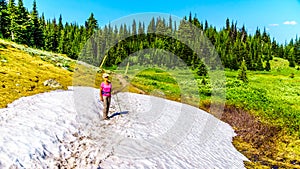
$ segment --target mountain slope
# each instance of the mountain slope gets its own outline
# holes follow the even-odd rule
[[[44,51],[35,49],[29,48],[25,46],[10,42],[0,39],[0,77],[1,81],[0,90],[0,108],[6,107],[8,104],[17,99],[24,96],[28,96],[52,90],[63,89],[67,89],[67,87],[72,85],[73,71],[76,67],[83,67],[83,65],[79,64],[75,61],[63,55]],[[85,76],[93,76],[89,79],[97,79],[94,81],[90,81],[86,82],[86,78],[82,78],[80,84],[88,86],[97,86],[97,85],[101,79],[99,78],[100,74],[94,74],[91,72],[89,73],[85,73]],[[61,84],[55,87],[45,86],[44,82],[48,80],[53,80]],[[78,69],[79,71],[84,69]]]

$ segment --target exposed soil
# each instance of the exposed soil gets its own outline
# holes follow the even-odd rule
[[[117,78],[119,80],[121,87],[115,91],[115,93],[119,92],[124,91],[125,87],[126,88],[130,91],[135,93],[144,94],[146,93],[142,90],[132,85],[128,82],[126,80],[126,75],[124,78],[123,76],[119,74],[115,74],[115,78]]]
[[[300,164],[298,160],[283,159],[276,156],[278,150],[276,149],[278,141],[282,139],[280,137],[282,133],[280,128],[270,125],[264,123],[254,116],[249,112],[242,109],[231,106],[225,105],[224,111],[222,115],[221,120],[227,123],[232,126],[235,131],[237,135],[234,139],[233,143],[236,148],[248,158],[252,162],[247,162],[246,165],[247,168],[252,168],[258,166],[269,168],[300,168]],[[210,105],[207,104],[202,108],[209,112]],[[279,162],[278,159],[281,159]]]

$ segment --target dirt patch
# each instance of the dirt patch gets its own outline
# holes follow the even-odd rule
[[[267,159],[274,159],[273,155],[276,154],[276,141],[279,135],[280,129],[274,126],[271,126],[263,123],[252,115],[244,110],[236,108],[232,106],[225,106],[224,112],[222,116],[221,120],[231,125],[234,129],[237,134],[237,136],[234,141],[234,144],[237,148],[242,149],[242,153],[248,157],[252,162],[258,162],[264,165],[270,166],[269,162],[265,161]],[[249,147],[246,149],[244,148]]]
[[[286,159],[278,157],[278,143],[283,140],[281,138],[282,134],[282,130],[278,127],[263,123],[263,122],[249,112],[242,109],[227,105],[224,107],[224,111],[222,115],[221,120],[227,123],[232,126],[235,131],[237,135],[233,140],[234,146],[251,161],[246,163],[246,168],[291,168],[300,168],[300,165],[297,164],[298,160],[294,160]],[[211,106],[208,104],[204,104],[201,108],[210,113],[209,107]]]
[[[252,115],[244,110],[236,108],[232,106],[225,106],[224,112],[222,116],[221,120],[231,125],[235,130],[235,131],[239,137],[243,139],[244,141],[252,144],[254,148],[258,149],[261,148],[269,150],[268,153],[273,148],[269,146],[271,145],[266,145],[266,143],[272,143],[273,139],[277,137],[280,131],[280,129],[274,126],[271,126],[263,123]]]
[[[128,82],[127,82],[126,78],[127,80],[127,76],[123,77],[123,75],[117,74],[115,74],[115,78],[119,80],[117,81],[119,81],[121,86],[119,87],[121,88],[116,89],[115,93],[121,92],[125,90],[123,89],[127,89],[125,91],[127,90],[134,93],[144,94],[146,93],[142,90],[134,86]]]

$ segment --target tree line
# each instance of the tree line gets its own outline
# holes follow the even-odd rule
[[[98,29],[98,24],[92,13],[84,25],[79,25],[76,23],[64,23],[61,14],[58,20],[56,18],[52,19],[45,19],[44,14],[40,16],[37,8],[36,0],[33,1],[33,6],[31,11],[29,11],[24,7],[23,0],[18,0],[18,4],[13,0],[9,0],[7,3],[6,0],[0,0],[0,11],[1,9],[0,18],[0,38],[8,39],[17,43],[26,45],[30,47],[66,54],[73,59],[77,58],[83,46],[85,41],[93,34],[94,30]]]
[[[291,39],[289,43],[281,44],[277,43],[275,39],[271,39],[265,28],[262,32],[258,27],[254,35],[247,33],[245,26],[238,28],[237,23],[226,19],[224,27],[218,30],[214,26],[209,25],[208,21],[202,22],[195,16],[193,17],[191,13],[179,23],[174,22],[171,17],[167,19],[163,18],[153,18],[147,26],[144,22],[136,22],[134,19],[130,25],[123,24],[113,27],[106,24],[102,29],[99,25],[93,14],[86,20],[84,25],[79,25],[76,23],[63,22],[62,15],[57,19],[45,19],[44,14],[40,16],[37,7],[36,1],[34,0],[31,12],[25,8],[22,0],[18,0],[18,4],[13,0],[6,1],[0,0],[0,37],[6,39],[35,48],[66,54],[73,59],[80,59],[92,64],[99,66],[105,54],[106,56],[105,66],[113,66],[118,64],[129,55],[144,49],[154,48],[168,51],[177,55],[189,66],[200,74],[206,74],[204,63],[189,46],[189,42],[183,43],[175,38],[179,36],[196,41],[197,45],[201,46],[202,55],[206,55],[212,52],[211,46],[204,41],[197,41],[194,35],[193,29],[189,28],[191,24],[199,30],[206,37],[207,37],[217,52],[225,68],[235,70],[239,69],[244,61],[248,70],[265,70],[269,71],[271,69],[269,61],[276,57],[287,59],[292,67],[300,64],[300,38]],[[165,64],[164,66],[175,67],[180,60],[171,60],[169,56],[156,50],[149,53],[136,53],[135,57],[131,57],[131,61],[137,62],[141,64]],[[166,36],[168,33],[175,36]]]

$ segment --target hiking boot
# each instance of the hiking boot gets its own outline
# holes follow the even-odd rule
[[[103,118],[103,120],[110,120],[108,119],[110,118],[107,117]]]

